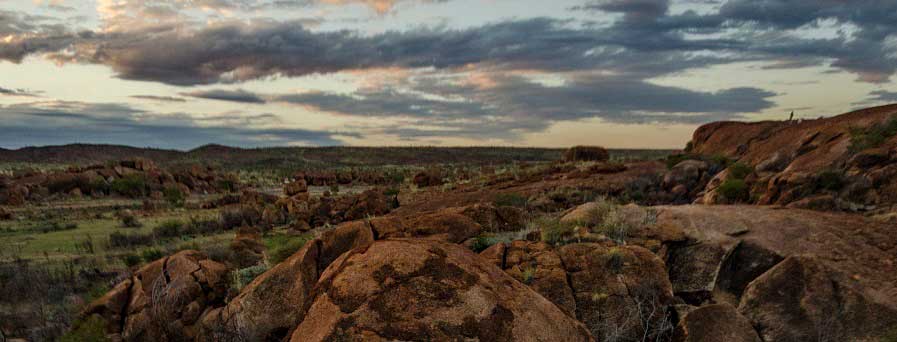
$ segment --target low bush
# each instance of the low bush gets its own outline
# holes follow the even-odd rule
[[[129,248],[139,246],[148,246],[154,244],[155,240],[151,234],[125,234],[118,232],[114,232],[109,235],[109,246],[112,248]]]
[[[121,255],[120,258],[125,265],[130,268],[139,265],[141,261],[141,257],[137,255],[132,253],[128,253],[128,254]]]
[[[276,265],[289,257],[301,248],[303,247],[306,242],[312,239],[312,235],[307,234],[298,236],[284,235],[274,235],[265,239],[265,243],[268,253],[267,252],[269,265]]]
[[[29,229],[33,232],[42,233],[47,233],[61,231],[78,229],[77,223],[69,222],[71,223],[64,223],[57,221],[52,221],[48,222],[43,222]]]
[[[232,287],[239,291],[244,287],[253,281],[254,279],[268,270],[268,267],[264,265],[256,265],[245,268],[240,269],[234,272],[233,273],[233,280]]]
[[[134,198],[146,196],[146,182],[143,176],[136,174],[131,174],[115,180],[110,185],[111,190],[121,195]]]
[[[166,255],[163,252],[157,249],[153,248],[149,249],[146,249],[141,252],[141,256],[144,262],[151,262],[162,258]]]
[[[493,203],[496,206],[508,206],[522,208],[526,207],[528,199],[527,197],[517,193],[502,193],[495,196]]]
[[[171,219],[161,222],[157,227],[153,228],[153,234],[158,238],[172,238],[179,237],[185,234],[184,228],[185,226],[183,222],[179,220],[175,219]]]
[[[746,202],[750,200],[750,194],[749,189],[745,181],[740,179],[728,179],[719,186],[717,191],[727,202],[734,203]]]
[[[874,125],[867,128],[851,128],[850,132],[851,136],[849,150],[854,153],[868,149],[877,147],[881,145],[886,141],[897,134],[897,117],[894,117],[883,123]]]
[[[474,243],[470,247],[474,252],[479,253],[485,250],[499,242],[500,242],[498,238],[490,234],[482,234],[474,238]]]
[[[58,342],[99,342],[110,341],[106,335],[106,324],[104,320],[97,315],[93,315],[82,321],[75,324],[75,328],[69,332],[59,337]]]
[[[528,285],[532,283],[535,279],[535,271],[536,271],[534,267],[529,267],[524,269],[522,273],[523,277],[523,283]]]
[[[744,179],[753,172],[753,168],[741,162],[737,162],[729,166],[729,172],[728,177],[730,178],[743,180]]]
[[[535,224],[541,229],[541,240],[549,244],[555,245],[564,243],[568,241],[572,238],[574,227],[574,225],[561,222],[558,218],[545,217],[536,220]]]
[[[596,230],[606,235],[610,239],[622,244],[628,236],[631,229],[630,225],[622,213],[615,208],[606,214],[603,220],[596,226]]]
[[[826,170],[821,172],[816,176],[815,181],[815,187],[822,190],[837,191],[841,190],[845,184],[844,176],[841,172],[832,170]]]
[[[625,263],[623,254],[620,249],[615,247],[610,249],[607,254],[607,267],[615,273],[620,273]]]
[[[220,216],[220,225],[222,230],[230,230],[241,226],[245,224],[248,225],[257,226],[261,221],[261,212],[256,208],[249,206],[241,206],[236,208],[228,208],[221,211]]]
[[[138,228],[144,226],[139,220],[135,214],[129,210],[124,210],[117,213],[117,215],[121,223],[121,226],[127,228]]]
[[[168,187],[163,190],[163,196],[166,201],[171,205],[175,207],[183,207],[185,203],[186,199],[185,195],[179,188],[175,187]]]

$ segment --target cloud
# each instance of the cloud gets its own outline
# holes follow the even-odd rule
[[[711,92],[701,92],[625,78],[596,75],[576,75],[559,85],[548,85],[520,76],[489,75],[488,86],[472,83],[458,83],[459,79],[447,79],[442,76],[431,78],[417,78],[404,84],[387,88],[365,89],[349,94],[319,92],[273,95],[256,95],[269,101],[303,106],[314,110],[358,117],[379,117],[405,120],[407,125],[389,130],[405,138],[439,134],[473,137],[515,139],[522,133],[542,131],[555,122],[598,118],[607,122],[629,124],[668,124],[685,123],[692,124],[737,118],[744,113],[753,113],[770,108],[775,104],[768,99],[778,94],[756,88],[734,88]],[[426,130],[406,128],[408,126],[430,126]]]
[[[598,0],[573,9],[623,15],[610,25],[591,25],[583,22],[546,18],[516,19],[463,29],[436,27],[368,34],[352,31],[311,31],[300,21],[247,20],[237,21],[201,21],[185,16],[183,8],[242,9],[259,5],[250,1],[227,0],[185,1],[164,0],[150,7],[140,2],[105,0],[99,7],[104,21],[101,31],[74,32],[52,28],[7,26],[7,30],[15,29],[8,42],[0,42],[0,59],[19,61],[28,54],[45,53],[58,62],[78,62],[108,65],[123,79],[155,81],[175,85],[230,83],[277,76],[293,77],[370,68],[432,68],[449,71],[473,66],[506,70],[534,70],[558,72],[596,70],[618,73],[638,73],[644,79],[695,68],[744,61],[777,62],[771,67],[792,68],[828,63],[833,67],[851,72],[864,82],[885,83],[897,70],[897,45],[885,43],[897,31],[897,2],[876,0],[855,4],[837,0],[805,2],[780,0],[761,1],[731,0],[722,4],[715,13],[689,11],[671,14],[669,0]],[[295,2],[265,2],[272,6],[304,6],[313,3],[365,3],[369,5],[391,7],[399,0],[307,0]],[[854,25],[857,32],[841,29],[836,37],[821,38],[802,31],[818,28],[824,20],[835,20],[835,26]]]
[[[877,90],[869,93],[866,99],[853,103],[853,105],[861,105],[866,106],[876,104],[893,103],[897,103],[897,92],[888,91],[884,90]]]
[[[8,96],[31,97],[39,97],[41,92],[37,91],[32,91],[25,89],[19,88],[15,89],[0,87],[0,96]]]
[[[213,90],[200,91],[181,93],[181,95],[186,96],[205,99],[217,100],[234,102],[259,104],[267,102],[263,98],[253,93],[241,89],[235,90],[227,90],[215,89]]]
[[[166,96],[144,95],[134,95],[129,97],[136,99],[156,101],[165,102],[186,102],[186,99],[181,98],[177,97]]]
[[[359,137],[358,133],[344,133],[288,128],[253,127],[260,123],[279,123],[271,114],[239,117],[235,114],[198,118],[184,114],[155,114],[120,104],[101,104],[65,101],[45,101],[1,106],[0,113],[4,118],[0,123],[0,147],[13,148],[36,145],[79,143],[98,143],[180,149],[185,150],[209,143],[215,143],[245,147],[274,146],[292,144],[323,145],[339,145],[338,136]]]

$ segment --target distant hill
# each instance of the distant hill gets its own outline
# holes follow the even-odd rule
[[[448,163],[487,164],[501,164],[516,161],[536,162],[559,160],[564,149],[500,147],[288,147],[242,148],[211,144],[188,151],[171,150],[114,145],[71,144],[59,146],[29,147],[14,150],[0,149],[0,163],[13,163],[77,164],[82,165],[139,157],[150,159],[160,164],[173,165],[199,162],[217,164],[225,168],[319,168],[352,167],[384,165],[424,165]],[[635,158],[659,158],[671,152],[663,150],[611,150],[612,156]]]

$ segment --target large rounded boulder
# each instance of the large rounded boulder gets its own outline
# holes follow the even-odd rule
[[[605,161],[609,160],[609,153],[605,148],[598,146],[574,146],[565,151],[564,156],[564,161],[570,162],[579,161]]]
[[[427,239],[397,239],[378,241],[367,247],[345,253],[326,269],[315,288],[316,292],[304,320],[293,332],[291,341],[320,341],[353,340],[375,341],[406,340],[552,341],[589,341],[593,339],[584,325],[567,315],[552,303],[472,252],[458,245]]]

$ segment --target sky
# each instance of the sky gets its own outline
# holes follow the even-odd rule
[[[897,102],[897,1],[885,0],[361,0],[0,0],[0,149],[87,142],[187,150],[210,143],[246,147],[279,146],[465,146],[470,145],[560,147],[583,144],[620,148],[682,148],[700,124],[723,120],[783,120],[793,111],[798,118],[829,116],[860,108]]]

